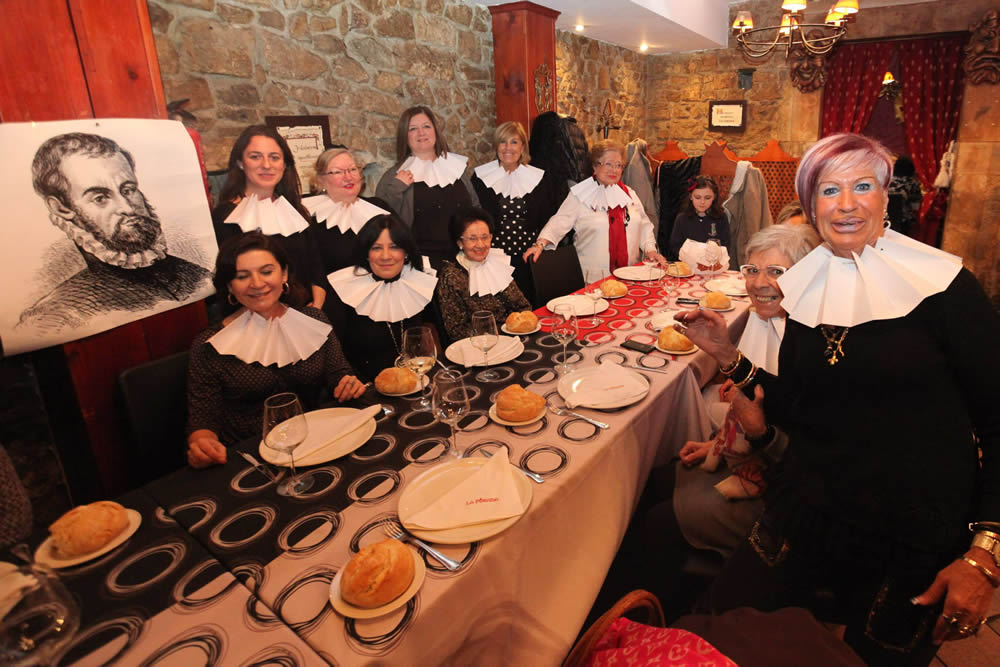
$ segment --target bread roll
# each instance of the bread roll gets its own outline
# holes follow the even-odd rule
[[[694,348],[693,342],[684,335],[675,330],[673,327],[666,327],[658,334],[658,345],[661,349],[682,352],[690,350]]]
[[[731,305],[731,301],[729,297],[722,292],[712,291],[703,296],[700,301],[701,305],[707,308],[724,310],[729,308]]]
[[[87,505],[79,506],[69,511],[49,526],[56,554],[62,558],[72,558],[101,549],[124,531],[129,523],[126,510],[118,503],[111,501],[100,501]]]
[[[538,318],[532,311],[523,311],[521,312],[513,312],[506,318],[505,325],[508,331],[516,333],[523,333],[535,330],[538,324]]]
[[[345,566],[340,583],[341,597],[347,602],[357,607],[372,608],[384,605],[392,601],[408,589],[414,578],[415,568],[412,553],[403,543],[391,538],[362,548]]]
[[[512,422],[518,422],[527,421],[538,416],[545,406],[545,401],[544,397],[524,389],[519,384],[513,384],[505,388],[497,395],[496,408],[497,415],[504,420]]]
[[[415,373],[406,368],[392,367],[383,370],[377,375],[374,381],[376,389],[383,393],[398,394],[410,392],[416,389],[418,379]]]
[[[604,296],[613,297],[624,296],[627,292],[628,288],[623,282],[612,279],[604,281],[601,287],[601,290]]]
[[[671,276],[689,276],[692,272],[690,266],[685,262],[680,261],[669,263],[668,266],[667,273]]]

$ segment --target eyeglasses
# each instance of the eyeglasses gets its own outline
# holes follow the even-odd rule
[[[486,235],[471,237],[466,236],[460,237],[464,242],[472,244],[483,242],[489,242],[492,238],[492,234],[486,234]]]
[[[623,170],[624,164],[620,162],[598,162],[598,166],[608,169],[619,170]]]
[[[356,167],[353,167],[346,170],[340,170],[336,169],[325,172],[321,175],[328,176],[337,177],[341,177],[346,174],[352,176],[358,176],[360,173],[360,169]]]
[[[769,265],[763,268],[765,277],[772,280],[776,280],[782,276],[788,269],[779,265]],[[761,270],[759,267],[753,264],[745,264],[740,266],[740,271],[745,278],[748,279],[758,276]]]

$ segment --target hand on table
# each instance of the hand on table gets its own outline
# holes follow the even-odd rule
[[[691,467],[701,462],[706,458],[714,443],[714,440],[700,442],[698,441],[687,441],[680,451],[679,455],[681,462],[686,466]]]
[[[716,312],[699,308],[689,311],[678,313],[673,318],[682,323],[673,327],[678,331],[686,336],[693,342],[716,360],[721,365],[727,365],[737,358],[737,349],[730,340],[728,328],[725,319]]]
[[[936,644],[946,641],[961,639],[973,635],[979,628],[982,620],[987,616],[995,589],[987,578],[973,566],[958,558],[938,573],[930,587],[911,601],[915,604],[927,606],[936,603],[944,597],[944,605],[942,613],[938,618],[933,630],[933,639]],[[992,556],[986,550],[971,546],[966,555],[975,561],[989,565],[993,564]]]
[[[204,468],[216,464],[225,464],[227,460],[227,454],[225,446],[219,441],[215,433],[208,430],[200,430],[192,433],[188,441],[187,457],[189,465],[196,468]]]
[[[409,170],[400,170],[395,174],[395,178],[399,180],[408,186],[413,184],[414,180],[413,173]]]
[[[354,376],[346,375],[342,377],[334,390],[334,398],[341,402],[352,400],[361,396],[366,390],[367,386]]]

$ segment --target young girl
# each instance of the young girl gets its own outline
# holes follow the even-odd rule
[[[694,181],[689,199],[684,208],[676,217],[669,242],[670,260],[677,260],[680,248],[688,238],[702,243],[714,236],[722,246],[728,247],[730,243],[730,231],[728,219],[722,208],[717,183],[709,176],[697,176]]]

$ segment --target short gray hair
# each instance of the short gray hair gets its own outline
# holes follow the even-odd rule
[[[777,250],[789,258],[792,264],[796,263],[814,249],[821,241],[815,229],[810,225],[795,225],[779,224],[766,227],[753,235],[744,249],[745,254],[744,261],[748,261],[750,256],[755,253],[773,249]]]

